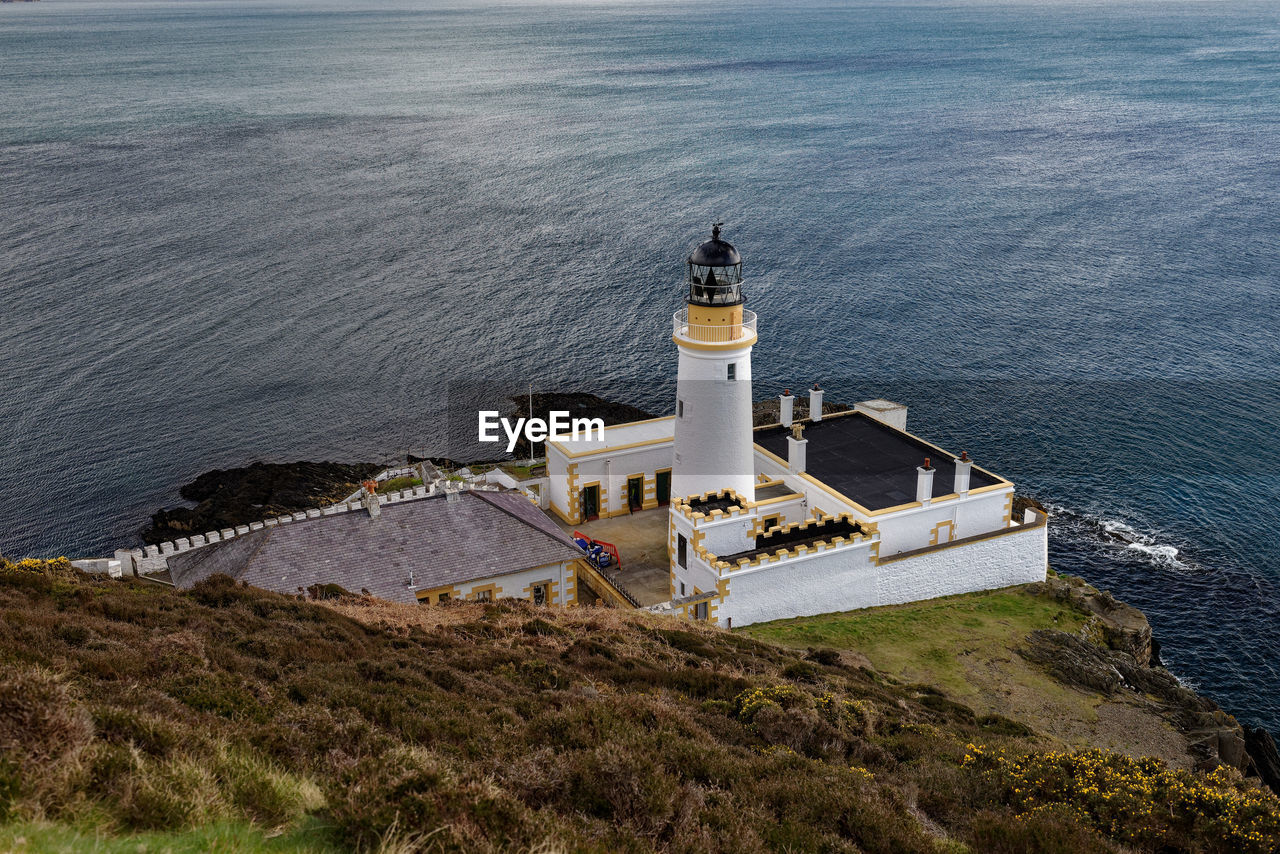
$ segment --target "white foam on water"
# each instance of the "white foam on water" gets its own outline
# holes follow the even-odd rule
[[[1110,545],[1143,555],[1154,565],[1165,569],[1192,570],[1196,567],[1179,559],[1180,551],[1177,547],[1159,542],[1156,533],[1143,532],[1121,519],[1113,518],[1050,503],[1045,504],[1051,513],[1064,518],[1074,518],[1088,527],[1092,527],[1099,538]]]
[[[1187,566],[1177,559],[1179,551],[1176,547],[1165,545],[1153,545],[1138,542],[1127,545],[1127,549],[1142,552],[1150,556],[1158,563],[1165,563],[1179,567]]]
[[[1198,694],[1202,691],[1199,685],[1195,680],[1180,675],[1168,666],[1168,662],[1165,662],[1165,669],[1175,678],[1179,685],[1192,691]]]
[[[1109,533],[1125,535],[1129,538],[1141,541],[1148,539],[1144,535],[1140,535],[1133,527],[1122,521],[1109,519],[1104,519],[1100,520],[1101,527]]]

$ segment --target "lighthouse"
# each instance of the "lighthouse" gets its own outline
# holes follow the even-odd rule
[[[673,316],[673,339],[679,353],[674,438],[674,454],[671,491],[674,498],[732,489],[745,501],[754,501],[754,463],[752,429],[751,351],[756,339],[756,315],[743,309],[742,258],[734,246],[721,238],[720,223],[713,226],[711,239],[699,245],[688,258],[687,305]]]

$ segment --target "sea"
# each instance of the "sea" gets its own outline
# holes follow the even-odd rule
[[[1280,729],[1280,3],[1237,0],[742,2],[473,2],[461,0],[46,0],[0,5],[0,553],[93,556],[133,543],[155,509],[180,503],[178,487],[208,469],[299,459],[402,461],[406,452],[450,454],[477,401],[533,391],[587,391],[664,413],[673,407],[675,362],[669,316],[681,303],[684,258],[717,221],[744,255],[748,306],[761,317],[752,370],[758,399],[821,382],[833,402],[885,397],[908,405],[910,429],[1003,475],[1053,509],[1050,561],[1146,611],[1171,671],[1248,723]]]

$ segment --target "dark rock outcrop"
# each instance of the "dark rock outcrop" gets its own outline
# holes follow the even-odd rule
[[[1148,620],[1140,610],[1117,600],[1108,591],[1099,591],[1078,577],[1052,575],[1044,582],[1031,585],[1029,590],[1039,595],[1046,595],[1078,611],[1092,615],[1096,618],[1085,630],[1097,634],[1096,639],[1108,648],[1127,653],[1141,666],[1149,666],[1152,662],[1152,632]]]
[[[1012,505],[1012,518],[1018,520],[1024,519],[1025,510],[1032,509],[1049,516],[1050,511],[1038,500],[1030,496],[1015,493]]]
[[[152,525],[141,534],[145,543],[152,544],[214,530],[246,524],[272,516],[295,512],[342,500],[358,488],[360,481],[372,477],[381,467],[371,463],[346,464],[329,462],[301,462],[278,464],[257,462],[243,468],[209,471],[180,489],[180,495],[197,506],[189,508],[163,509],[152,515]]]
[[[1243,726],[1246,749],[1260,778],[1276,793],[1280,795],[1280,755],[1277,751],[1276,743],[1268,731],[1260,727]]]
[[[1160,664],[1158,643],[1153,640],[1149,622],[1141,611],[1115,599],[1109,592],[1097,590],[1078,577],[1050,575],[1044,583],[1030,585],[1029,589],[1091,616],[1078,635],[1054,630],[1040,630],[1030,634],[1016,652],[1027,660],[1037,664],[1064,684],[1109,695],[1127,691],[1141,701],[1148,702],[1188,739],[1189,749],[1203,771],[1224,763],[1250,775],[1256,775],[1270,788],[1280,795],[1280,758],[1269,732],[1244,726],[1212,700],[1186,688]]]

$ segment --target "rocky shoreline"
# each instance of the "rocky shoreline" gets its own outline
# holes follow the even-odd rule
[[[1141,700],[1187,739],[1197,770],[1209,771],[1222,763],[1261,780],[1270,789],[1280,795],[1280,760],[1273,737],[1265,729],[1244,726],[1210,699],[1187,688],[1159,663],[1150,623],[1140,610],[1115,599],[1109,592],[1097,590],[1080,577],[1051,575],[1044,583],[1030,585],[1028,590],[1050,597],[1090,616],[1080,635],[1046,628],[1032,632],[1014,652],[1045,670],[1063,684],[1111,697],[1123,693]]]
[[[150,526],[140,533],[144,543],[154,544],[209,531],[249,524],[267,517],[296,512],[338,501],[357,490],[361,481],[375,475],[381,467],[372,463],[347,463],[298,461],[291,463],[271,463],[257,462],[245,467],[207,472],[180,488],[179,495],[196,506],[160,510],[152,515]]]

